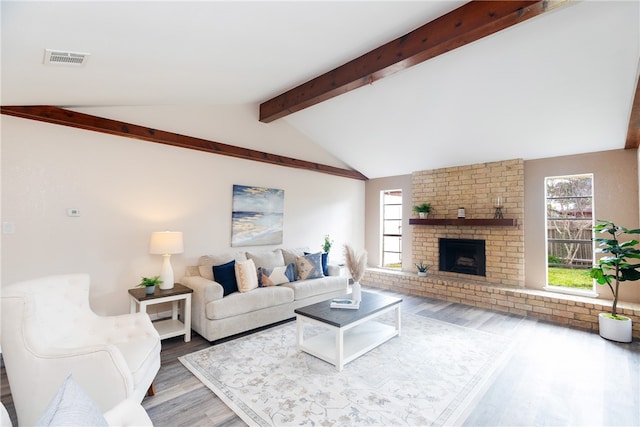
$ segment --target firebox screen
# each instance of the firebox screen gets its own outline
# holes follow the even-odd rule
[[[457,239],[439,238],[439,270],[464,274],[486,276],[485,240]]]

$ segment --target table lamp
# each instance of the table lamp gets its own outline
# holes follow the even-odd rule
[[[164,232],[153,232],[151,236],[150,245],[150,254],[163,254],[163,262],[160,277],[163,283],[159,285],[159,289],[172,289],[174,285],[174,276],[170,261],[170,255],[184,252],[183,243],[183,232],[162,231]]]

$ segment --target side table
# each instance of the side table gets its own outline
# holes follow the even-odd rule
[[[184,335],[184,341],[188,343],[191,339],[191,295],[193,290],[179,283],[175,283],[173,289],[163,290],[156,286],[153,295],[146,295],[146,289],[139,287],[128,290],[130,301],[130,312],[134,314],[139,306],[139,312],[146,312],[149,305],[172,302],[172,317],[169,319],[153,322],[153,324],[159,334],[161,339]],[[182,313],[182,321],[178,317],[179,307],[181,299],[183,302]]]

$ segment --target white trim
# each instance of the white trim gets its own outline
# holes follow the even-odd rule
[[[596,298],[600,295],[598,293],[592,290],[587,290],[575,288],[562,287],[560,286],[546,285],[543,289],[547,291],[564,294],[580,296]]]

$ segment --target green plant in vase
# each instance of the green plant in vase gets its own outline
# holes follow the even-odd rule
[[[420,219],[421,218],[426,218],[430,212],[431,210],[431,204],[429,203],[423,203],[416,205],[412,208],[414,212],[418,213]]]
[[[329,253],[333,244],[333,240],[331,240],[329,234],[324,235],[324,241],[321,246],[323,251],[322,254],[322,269],[325,276],[329,276],[329,272],[328,261]]]
[[[431,267],[431,265],[424,264],[423,262],[418,263],[420,264],[415,264],[416,267],[418,271],[418,275],[423,277],[426,276],[428,271]]]
[[[629,260],[640,259],[640,250],[635,247],[639,242],[634,239],[621,242],[617,239],[624,234],[640,234],[640,229],[628,229],[609,221],[598,220],[599,224],[593,227],[595,232],[599,234],[609,234],[609,238],[597,238],[593,240],[599,245],[597,252],[605,254],[590,271],[590,275],[600,285],[607,285],[613,294],[612,308],[611,313],[600,313],[599,318],[600,335],[605,338],[621,342],[632,342],[632,323],[630,318],[619,315],[617,309],[620,283],[627,281],[636,281],[640,279],[640,264],[631,264]]]
[[[328,254],[330,251],[333,244],[333,240],[331,240],[329,235],[328,234],[324,236],[324,241],[322,247],[323,252]]]
[[[145,287],[146,292],[147,296],[153,294],[155,290],[155,286],[158,286],[164,282],[158,277],[160,276],[155,276],[150,278],[144,277],[142,277],[142,279],[138,286],[139,287]]]

